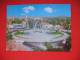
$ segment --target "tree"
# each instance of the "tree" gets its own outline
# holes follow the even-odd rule
[[[14,24],[21,24],[22,22],[23,21],[17,18],[16,18],[11,22]]]

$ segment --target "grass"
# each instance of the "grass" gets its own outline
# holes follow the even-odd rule
[[[63,34],[60,32],[53,32],[51,33],[56,35],[59,34]]]
[[[14,33],[16,34],[14,35],[23,35],[24,33],[25,32],[18,31]]]

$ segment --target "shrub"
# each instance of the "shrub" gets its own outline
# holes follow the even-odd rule
[[[12,40],[13,38],[12,37],[12,33],[8,31],[7,34],[7,40]]]

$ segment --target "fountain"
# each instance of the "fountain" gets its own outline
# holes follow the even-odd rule
[[[68,34],[67,34],[63,32],[61,32],[63,33],[58,35],[50,34],[46,33],[47,29],[43,29],[41,22],[42,21],[38,18],[37,18],[32,21],[33,25],[32,23],[32,28],[31,29],[27,29],[30,28],[29,24],[29,20],[27,23],[27,28],[24,32],[24,33],[28,33],[30,34],[19,35],[19,40],[18,38],[17,40],[18,36],[15,36],[14,38],[17,42],[21,43],[25,42],[27,43],[24,43],[27,47],[28,45],[32,47],[29,48],[36,47],[34,48],[39,48],[45,50],[46,50],[46,47],[44,46],[45,42],[49,42],[52,43],[56,42],[56,43],[60,41],[65,40],[69,37]],[[54,43],[53,45],[55,46]],[[49,30],[48,32],[50,32]],[[26,19],[27,19],[27,18],[26,17]]]

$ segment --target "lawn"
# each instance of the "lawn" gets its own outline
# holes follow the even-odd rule
[[[62,35],[64,33],[60,32],[50,32],[50,34],[59,35],[59,34]]]
[[[23,35],[24,33],[25,32],[17,31],[16,31],[14,35]]]

